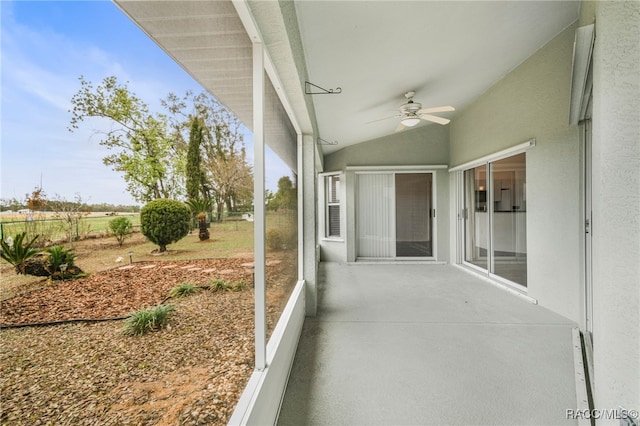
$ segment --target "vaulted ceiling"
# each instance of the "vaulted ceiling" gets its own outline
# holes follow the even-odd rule
[[[320,138],[339,144],[320,146],[324,153],[394,133],[398,124],[398,118],[380,119],[394,116],[405,101],[404,92],[415,91],[415,100],[425,107],[452,105],[457,111],[437,114],[452,120],[484,92],[578,18],[580,4],[576,1],[398,1],[254,1],[242,4],[240,15],[246,20],[248,15],[264,40],[281,80],[274,85],[285,93],[302,130],[307,133],[315,126]],[[116,0],[117,4],[151,37],[208,90],[231,108],[251,128],[251,41],[232,1],[142,1]],[[305,80],[328,90],[333,90],[335,94],[305,95]],[[440,124],[422,123],[418,126]]]

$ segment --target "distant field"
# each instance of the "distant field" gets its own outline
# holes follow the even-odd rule
[[[108,234],[108,222],[116,217],[126,217],[131,220],[135,229],[139,229],[140,223],[140,218],[139,213],[119,213],[114,216],[109,215],[104,212],[94,212],[82,217],[77,224],[73,224],[70,229],[64,219],[51,212],[44,212],[42,213],[34,213],[30,215],[13,213],[11,214],[3,213],[0,217],[0,238],[4,239],[10,236],[14,236],[25,231],[29,239],[38,235],[44,240],[58,241],[65,238],[69,232],[77,239],[81,239],[86,238],[92,235]]]

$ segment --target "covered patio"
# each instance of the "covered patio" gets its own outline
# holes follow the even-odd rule
[[[477,277],[451,265],[399,264],[343,264],[322,262],[319,269],[318,316],[306,319],[279,417],[279,425],[307,425],[494,424],[516,425],[523,424],[576,424],[567,418],[567,410],[577,408],[572,331],[576,324],[523,298],[512,295]]]
[[[636,412],[640,401],[638,289],[638,105],[638,1],[472,2],[432,1],[377,2],[269,1],[157,1],[115,0],[117,5],[206,89],[231,109],[252,132],[254,153],[255,259],[255,368],[229,424],[555,424],[576,423],[566,411],[596,408],[611,413]],[[265,313],[265,150],[267,145],[289,166],[297,184],[298,265],[297,284],[271,337],[267,340]],[[420,175],[420,190],[404,193],[425,227],[419,238],[398,238],[397,202],[403,174]],[[432,245],[412,263],[398,262],[406,242]],[[591,399],[585,391],[581,335],[591,383]],[[380,262],[368,265],[358,260],[373,258]],[[502,266],[519,266],[517,274]],[[468,274],[463,266],[483,275]],[[386,243],[377,251],[376,240]]]

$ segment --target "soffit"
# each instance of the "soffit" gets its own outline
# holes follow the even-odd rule
[[[252,100],[252,44],[231,1],[141,1],[117,0],[116,4],[151,38],[161,47],[197,81],[221,102],[234,112],[248,128],[252,128],[253,109]]]

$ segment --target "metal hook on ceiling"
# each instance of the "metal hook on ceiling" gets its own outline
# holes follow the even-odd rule
[[[335,88],[337,89],[325,89],[308,81],[305,81],[305,94],[309,95],[326,94],[338,94],[342,93],[342,88],[340,87]],[[313,91],[312,87],[321,90],[319,91]]]

